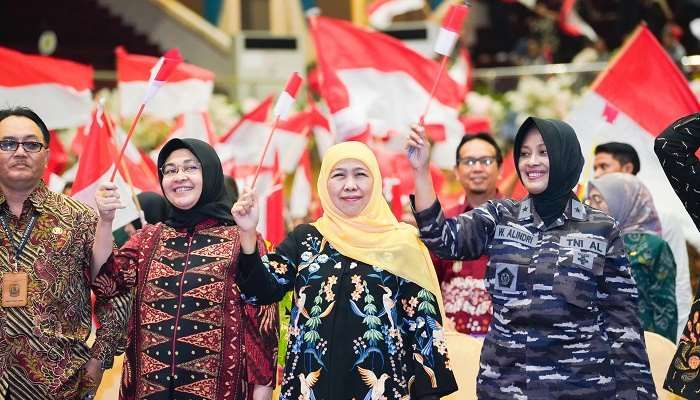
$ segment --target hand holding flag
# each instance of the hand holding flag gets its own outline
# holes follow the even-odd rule
[[[456,5],[452,5],[443,21],[436,41],[434,45],[434,51],[442,56],[442,60],[423,114],[419,117],[419,126],[424,126],[425,119],[429,111],[430,105],[445,69],[449,57],[452,53],[463,25],[464,21],[468,14],[469,8],[471,5],[468,1],[464,4]],[[414,154],[414,147],[408,147],[409,158]]]
[[[133,120],[126,139],[115,162],[115,168],[109,181],[113,183],[117,170],[116,166],[120,164],[122,158],[135,129],[137,123],[140,118],[147,103],[156,93],[183,60],[181,53],[176,47],[167,51],[158,61],[151,70],[148,88],[143,101],[139,108],[137,113]]]
[[[273,110],[275,116],[275,120],[269,134],[258,164],[256,170],[251,186],[251,188],[254,188],[266,155],[269,146],[275,131],[278,126],[280,119],[286,118],[293,104],[303,79],[298,73],[294,72],[290,77],[283,91],[278,98]]]

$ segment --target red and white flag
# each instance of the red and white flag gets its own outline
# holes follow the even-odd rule
[[[43,180],[51,191],[61,192],[65,186],[66,182],[61,177],[61,175],[65,170],[66,165],[68,161],[68,156],[57,134],[53,130],[50,131],[49,154],[48,164],[44,172]]]
[[[206,111],[213,91],[214,81],[214,73],[203,68],[190,64],[178,62],[179,52],[170,54],[173,49],[166,53],[160,58],[144,55],[130,54],[121,46],[116,48],[117,79],[120,96],[120,114],[125,117],[134,116],[142,103],[147,100],[149,105],[145,108],[144,113],[163,119],[170,119],[187,112],[199,112]],[[154,97],[155,90],[161,91],[159,95]],[[153,76],[152,71],[158,71],[157,76]]]
[[[128,181],[130,180],[135,188],[139,191],[147,191],[159,193],[161,190],[157,172],[157,167],[154,161],[144,152],[140,149],[136,147],[132,140],[127,145],[123,159],[123,165],[120,166],[120,170]],[[127,136],[123,129],[112,122],[112,126],[114,130],[114,136],[111,138],[115,148],[119,149],[123,146]]]
[[[313,187],[311,163],[308,150],[302,154],[299,166],[295,171],[289,201],[289,213],[291,218],[297,219],[306,217],[310,210],[313,197]]]
[[[369,22],[371,25],[379,29],[384,29],[390,26],[394,17],[413,11],[420,10],[425,6],[425,0],[375,0],[367,6],[367,10]]]
[[[283,181],[283,174],[280,168],[280,161],[279,154],[275,152],[273,167],[271,171],[271,176],[270,183],[261,188],[263,193],[265,217],[261,231],[264,237],[275,245],[279,245],[284,239],[286,234],[284,212]]]
[[[24,54],[4,47],[0,47],[0,108],[19,106],[25,106],[30,108],[40,116],[49,129],[58,129],[74,127],[89,124],[92,105],[91,90],[93,86],[93,70],[90,66],[51,57]]]
[[[460,96],[466,103],[466,97],[471,89],[473,78],[473,66],[470,54],[466,48],[463,47],[459,49],[458,56],[448,72],[450,76],[460,87]]]
[[[218,142],[218,138],[215,132],[208,112],[204,111],[202,112],[188,112],[177,116],[174,127],[160,146],[151,152],[151,158],[156,159],[160,150],[169,140],[177,138],[182,139],[188,138],[201,140],[215,147]]]
[[[272,104],[272,97],[268,97],[253,110],[244,116],[223,136],[215,147],[224,165],[225,170],[229,169],[226,165],[246,166],[257,165],[272,125],[267,122],[267,116]],[[309,112],[301,112],[290,116],[285,120],[280,121],[270,144],[270,148],[263,161],[263,167],[271,167],[274,162],[275,153],[279,153],[280,163],[283,172],[290,173],[295,171],[302,154],[308,142],[308,135],[310,116]]]
[[[283,90],[278,97],[273,110],[274,117],[279,117],[282,119],[286,119],[291,110],[299,90],[303,81],[302,77],[298,73],[294,72],[290,77]]]
[[[77,171],[72,188],[72,197],[89,205],[96,209],[94,197],[100,183],[108,181],[114,166],[114,161],[118,152],[111,139],[107,125],[106,116],[102,113],[96,113],[89,127],[88,136],[85,144],[84,151],[78,161]],[[114,230],[140,217],[132,198],[132,193],[121,172],[118,172],[114,181],[118,188],[121,201],[127,208],[117,210],[113,224]]]
[[[571,36],[584,36],[592,42],[597,41],[598,37],[593,28],[581,18],[575,8],[576,2],[578,0],[564,0],[564,1],[560,10],[559,25],[563,32]]]
[[[640,158],[641,168],[638,176],[650,190],[657,206],[672,211],[682,217],[687,238],[697,233],[695,226],[671,187],[654,153],[654,139],[664,128],[678,118],[700,110],[700,106],[683,75],[647,27],[640,27],[626,43],[604,71],[600,74],[576,109],[571,112],[566,119],[576,131],[586,160],[581,180],[584,185],[592,176],[595,145],[613,141],[628,143],[634,147]]]
[[[268,166],[262,165],[254,190],[258,198],[258,203],[259,221],[257,227],[258,232],[262,234],[264,238],[278,245],[284,239],[285,231],[285,222],[283,214],[284,205],[283,192],[283,174],[280,170],[279,165],[279,157],[277,153],[273,153],[273,163]],[[257,167],[256,163],[244,165],[235,165],[230,163],[224,167],[224,172],[233,177],[236,183],[239,188],[250,187]]]
[[[316,105],[312,105],[310,110],[311,120],[310,122],[311,126],[311,130],[313,134],[317,150],[320,158],[323,158],[326,152],[335,142],[335,137],[331,129],[329,121],[324,114],[320,111]]]
[[[370,133],[376,136],[387,137],[388,132],[396,133],[387,143],[396,150],[402,150],[411,125],[417,123],[427,104],[434,81],[440,67],[435,61],[426,58],[412,50],[396,39],[378,32],[359,28],[346,21],[322,17],[311,18],[310,27],[322,76],[321,91],[330,111],[338,141],[361,134],[369,126]],[[440,124],[445,126],[446,141],[435,145],[432,158],[442,163],[441,167],[451,168],[450,154],[454,152],[463,133],[458,117],[458,113],[461,102],[459,85],[448,76],[443,76],[437,88],[435,97],[425,120],[426,124]]]

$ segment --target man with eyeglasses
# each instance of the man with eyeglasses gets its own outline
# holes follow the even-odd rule
[[[490,296],[485,288],[483,280],[488,259],[485,255],[475,260],[464,261],[446,260],[433,256],[433,259],[441,285],[446,315],[459,332],[474,335],[485,335],[488,330],[492,314],[492,306]],[[465,135],[458,146],[456,153],[456,164],[453,170],[456,178],[464,189],[464,195],[459,204],[445,211],[445,216],[449,218],[470,210],[492,199],[501,198],[497,186],[502,160],[502,156],[499,146],[490,134],[481,132],[473,135]]]
[[[105,224],[92,209],[62,194],[50,192],[41,180],[48,162],[49,131],[39,116],[28,108],[0,109],[0,394],[0,399],[68,399],[91,398],[101,380],[103,368],[111,366],[119,335],[120,320],[105,295],[98,295],[95,308],[100,325],[94,345],[90,349],[85,342],[90,333],[92,320],[90,293],[95,271],[109,256],[112,243],[111,223]]]

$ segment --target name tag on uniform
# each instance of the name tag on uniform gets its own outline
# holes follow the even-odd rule
[[[496,289],[504,290],[509,291],[515,291],[516,288],[518,275],[517,276],[518,269],[518,265],[506,264],[500,264],[500,263],[496,265],[495,282]]]
[[[2,307],[22,307],[27,305],[27,295],[28,277],[26,272],[14,272],[10,273],[4,273],[2,279]]]
[[[517,228],[512,226],[504,225],[497,225],[495,231],[494,239],[498,239],[512,241],[531,247],[535,247],[537,244],[537,239],[535,235],[528,231],[524,228]]]
[[[605,256],[607,251],[607,241],[600,239],[578,235],[567,235],[560,238],[559,246],[589,251]]]

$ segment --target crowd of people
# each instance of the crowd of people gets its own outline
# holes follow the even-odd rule
[[[602,143],[595,151],[594,174],[583,200],[574,193],[585,165],[575,130],[563,121],[530,117],[518,128],[514,149],[517,176],[529,194],[522,201],[511,200],[496,188],[503,159],[499,146],[488,133],[464,136],[456,151],[454,174],[465,192],[460,204],[444,211],[435,193],[429,166],[430,145],[421,126],[414,126],[406,144],[416,183],[411,205],[416,226],[397,220],[383,196],[381,175],[375,154],[362,142],[342,142],[331,147],[323,158],[316,188],[323,212],[314,222],[297,225],[275,249],[258,232],[258,200],[252,188],[227,187],[218,155],[210,145],[195,139],[172,139],[161,148],[157,163],[162,194],[141,194],[146,219],[133,222],[124,232],[129,239],[117,248],[112,237],[112,220],[123,206],[115,184],[103,182],[95,194],[97,210],[48,189],[41,179],[48,160],[49,133],[40,117],[27,108],[0,109],[0,271],[2,294],[0,312],[0,399],[90,399],[116,355],[125,352],[120,399],[270,399],[275,385],[280,387],[280,399],[438,399],[458,390],[457,361],[450,358],[447,334],[454,331],[484,339],[479,364],[476,386],[478,399],[657,398],[643,332],[654,332],[678,344],[663,388],[692,399],[700,392],[700,301],[691,302],[687,255],[675,227],[638,177],[640,159],[632,147],[623,143]],[[675,191],[700,230],[700,163],[694,154],[700,147],[700,113],[674,121],[655,141],[655,151]],[[276,376],[279,327],[277,303],[291,291],[293,298],[283,372]],[[98,327],[94,345],[85,344],[94,318]]]

